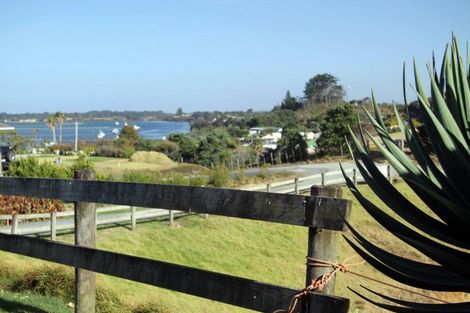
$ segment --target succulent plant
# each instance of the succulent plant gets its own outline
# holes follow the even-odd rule
[[[395,144],[384,124],[378,105],[372,95],[372,101],[374,110],[372,114],[366,111],[372,125],[382,142],[380,143],[368,132],[361,129],[358,137],[351,132],[350,151],[363,178],[373,191],[399,218],[394,217],[371,202],[364,196],[343,171],[348,187],[367,212],[387,231],[434,262],[428,263],[396,255],[375,244],[360,234],[358,227],[350,225],[353,238],[345,237],[354,250],[377,270],[397,281],[414,287],[436,291],[461,292],[469,292],[470,288],[470,97],[469,56],[464,65],[456,37],[452,35],[452,44],[446,48],[439,74],[433,57],[433,63],[427,65],[431,84],[431,99],[427,97],[414,60],[415,89],[422,118],[438,161],[433,160],[423,147],[409,114],[406,96],[405,67],[403,71],[403,89],[407,114],[406,122],[395,108],[395,113],[400,129],[413,156],[413,160]],[[383,308],[396,312],[470,312],[470,302],[449,304],[421,303],[401,300],[367,289],[386,301],[376,301],[357,292],[363,298]],[[383,176],[374,163],[365,143],[366,135],[372,140],[389,163],[407,184],[432,212],[431,215],[406,198]]]

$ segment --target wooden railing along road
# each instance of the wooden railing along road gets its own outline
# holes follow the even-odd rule
[[[287,308],[288,302],[298,291],[293,289],[252,280],[175,264],[112,252],[95,249],[96,213],[94,203],[110,204],[194,212],[272,222],[307,227],[309,234],[307,256],[328,257],[330,249],[335,252],[335,242],[328,239],[333,231],[343,231],[346,225],[339,215],[349,218],[351,201],[318,195],[308,196],[198,187],[110,182],[102,182],[91,180],[72,180],[1,177],[0,182],[0,194],[56,199],[75,203],[75,245],[18,235],[8,234],[0,234],[0,250],[76,267],[76,312],[94,312],[94,272],[101,273],[148,284],[258,311],[271,312],[280,308]],[[308,312],[307,308],[311,308],[313,312],[347,312],[350,300],[330,295],[313,293],[303,299],[302,312]],[[316,275],[315,269],[307,268],[306,273],[307,281]],[[92,177],[85,172],[76,177],[86,179]]]
[[[0,221],[4,221],[5,225],[0,227],[0,233],[6,233],[26,235],[41,234],[50,234],[51,240],[55,240],[58,232],[66,232],[74,229],[74,210],[66,210],[68,211],[46,213],[26,214],[8,214],[0,215]],[[130,225],[131,230],[135,230],[137,222],[159,219],[169,219],[172,226],[174,216],[184,215],[179,211],[160,209],[142,209],[131,206],[123,206],[119,205],[117,206],[101,207],[96,209],[97,216],[96,219],[96,226],[119,225]]]

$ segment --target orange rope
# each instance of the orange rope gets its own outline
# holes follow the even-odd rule
[[[322,290],[330,281],[333,276],[338,272],[349,273],[381,284],[427,298],[436,301],[444,303],[449,303],[447,301],[411,290],[394,285],[350,270],[350,268],[363,264],[365,261],[353,263],[349,263],[347,262],[355,258],[355,255],[347,258],[341,263],[334,263],[307,257],[307,265],[314,267],[330,267],[334,269],[330,272],[324,274],[313,280],[310,285],[301,290],[297,294],[293,296],[289,303],[289,306],[287,310],[280,309],[273,312],[274,313],[292,313],[297,312],[297,308],[301,300],[310,293],[318,290]]]

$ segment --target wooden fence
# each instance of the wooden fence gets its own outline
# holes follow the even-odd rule
[[[32,214],[6,214],[0,215],[0,221],[5,221],[5,225],[0,227],[0,233],[6,233],[26,235],[37,234],[50,234],[51,240],[55,240],[57,232],[74,230],[74,209],[61,212],[40,213]],[[111,206],[107,207],[96,208],[96,227],[111,224],[130,224],[131,230],[134,230],[138,221],[146,221],[156,219],[161,219],[168,218],[171,226],[175,216],[186,214],[179,211],[160,209],[151,209],[137,210],[137,208],[132,206]],[[22,224],[21,221],[30,221]]]
[[[75,245],[11,234],[0,234],[0,250],[6,251],[75,267],[76,271],[76,312],[94,312],[94,272],[110,275],[177,291],[261,312],[270,312],[280,308],[287,308],[289,300],[299,291],[292,289],[252,280],[175,264],[95,249],[94,234],[96,227],[94,221],[96,214],[93,203],[101,203],[194,212],[294,225],[308,228],[309,238],[307,255],[324,257],[335,242],[323,236],[335,231],[343,231],[346,225],[339,215],[349,218],[351,201],[318,195],[308,196],[210,188],[164,185],[109,182],[101,182],[90,180],[69,180],[2,177],[0,181],[0,194],[56,199],[75,203]],[[349,305],[349,299],[318,293],[313,293],[304,298],[301,308],[302,312],[333,312],[347,312]],[[311,278],[316,273],[307,267],[306,277]],[[88,177],[77,175],[82,179]]]

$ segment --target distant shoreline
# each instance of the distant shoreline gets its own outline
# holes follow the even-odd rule
[[[98,139],[111,140],[116,138],[122,128],[125,124],[124,120],[90,120],[86,121],[78,121],[78,140],[91,141],[97,141]],[[139,133],[143,138],[155,140],[163,138],[174,132],[186,133],[190,133],[190,126],[188,122],[184,121],[141,121],[133,120],[127,122],[127,124],[138,128]],[[37,142],[51,142],[53,137],[51,128],[44,122],[11,122],[10,125],[15,127],[16,134],[24,137],[33,139]],[[68,121],[62,124],[62,143],[73,143],[75,139],[75,121]],[[56,135],[59,139],[59,126],[56,124]],[[101,137],[97,137],[101,132],[105,134]]]
[[[104,110],[100,111],[90,111],[81,113],[75,112],[64,112],[65,122],[86,121],[94,122],[107,121],[179,121],[188,122],[191,116],[192,115],[183,113],[179,115],[175,114],[166,113],[162,111],[117,111]],[[45,122],[49,116],[54,114],[54,112],[30,113],[29,112],[23,113],[10,113],[0,112],[0,122],[7,123],[34,123]]]

